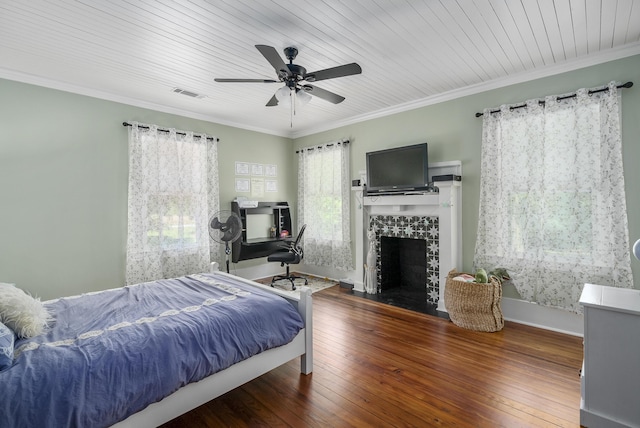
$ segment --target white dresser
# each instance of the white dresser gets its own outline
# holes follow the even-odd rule
[[[581,374],[581,394],[580,421],[581,425],[591,428],[624,427],[640,427],[640,289],[625,289],[589,284],[585,284],[580,300],[584,308],[584,359]]]

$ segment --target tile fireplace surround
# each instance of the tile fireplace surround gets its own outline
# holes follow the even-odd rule
[[[439,193],[430,193],[410,195],[367,196],[362,198],[363,211],[356,222],[356,239],[363,244],[358,246],[357,262],[366,260],[369,243],[366,237],[370,227],[374,228],[377,240],[382,236],[405,237],[416,239],[427,239],[427,257],[425,261],[425,268],[427,275],[426,289],[429,303],[437,304],[437,311],[446,313],[444,294],[446,279],[449,271],[454,268],[461,270],[462,261],[461,230],[461,182],[452,181],[450,182],[438,182]],[[354,290],[364,292],[364,287],[362,282],[356,282]],[[377,241],[378,264],[379,258],[380,243]],[[380,282],[380,272],[376,273]]]
[[[382,238],[386,237],[406,239],[417,239],[426,241],[426,256],[423,260],[425,265],[427,302],[435,306],[439,299],[439,226],[438,217],[430,217],[410,215],[369,215],[369,229],[375,231],[375,245],[377,253],[376,265],[377,269],[378,293],[382,287]]]

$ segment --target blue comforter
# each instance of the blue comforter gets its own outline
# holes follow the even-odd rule
[[[265,350],[290,342],[304,325],[294,306],[282,298],[240,283],[224,285],[213,275],[203,274],[127,287],[47,302],[47,306],[56,321],[46,334],[30,339],[16,341],[13,365],[0,373],[0,427],[98,427],[111,425],[121,420],[170,394],[186,384],[194,382]]]

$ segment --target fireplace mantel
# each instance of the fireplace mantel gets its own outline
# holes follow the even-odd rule
[[[412,207],[425,206],[432,206],[437,207],[440,203],[440,193],[423,193],[425,194],[405,195],[368,196],[364,198],[364,205],[367,206],[385,207],[392,211],[397,211],[399,212],[412,209]],[[450,182],[444,182],[446,186]]]
[[[439,218],[439,296],[437,310],[445,313],[444,291],[448,272],[453,269],[461,270],[462,259],[461,188],[461,181],[435,182],[439,189],[439,193],[410,194],[406,195],[362,196],[362,215],[356,216],[356,234],[357,244],[356,262],[361,274],[358,278],[363,278],[363,264],[369,244],[366,236],[369,223],[370,216],[388,215],[421,216],[434,216]],[[453,174],[460,174],[460,161],[430,165],[430,169],[439,167],[457,167]],[[364,291],[364,285],[362,281],[355,281],[355,290]]]

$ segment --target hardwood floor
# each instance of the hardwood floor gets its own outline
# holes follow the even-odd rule
[[[447,320],[359,298],[336,286],[314,294],[314,372],[308,376],[299,374],[299,359],[292,361],[164,425],[168,428],[179,427],[385,427],[390,426],[441,427],[578,427],[580,394],[579,370],[582,362],[582,338],[575,337],[508,322],[500,333],[482,333],[462,329]]]

